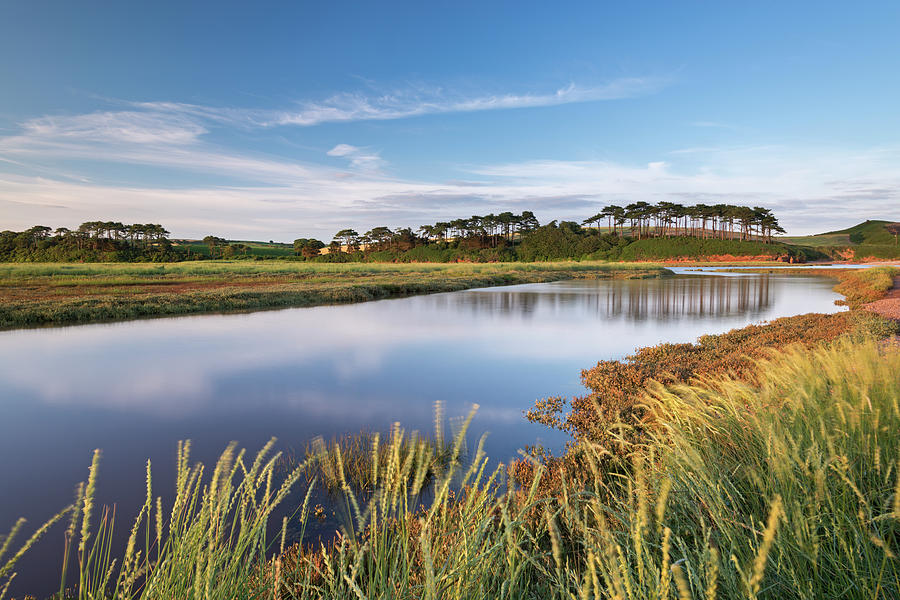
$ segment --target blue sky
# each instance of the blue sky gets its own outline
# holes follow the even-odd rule
[[[96,219],[164,223],[178,238],[216,234],[235,239],[290,240],[311,235],[327,241],[342,227],[411,226],[487,212],[533,210],[542,219],[584,219],[606,204],[638,201],[723,202],[773,207],[791,234],[842,228],[867,218],[900,219],[900,3],[772,2],[745,3],[639,2],[534,3],[522,2],[149,2],[7,0],[0,4],[0,206],[0,229],[21,229],[37,223],[57,227]]]

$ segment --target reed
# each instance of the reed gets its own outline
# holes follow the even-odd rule
[[[86,511],[83,507],[69,530],[76,532],[79,578],[72,597],[83,598],[622,598],[900,598],[900,350],[869,339],[844,338],[813,348],[790,346],[757,361],[757,376],[750,382],[717,375],[690,384],[651,385],[644,399],[658,425],[650,436],[630,446],[624,469],[605,471],[602,447],[581,441],[584,469],[563,474],[558,496],[541,496],[540,478],[553,475],[540,463],[528,489],[513,486],[504,465],[490,463],[481,443],[461,461],[471,415],[449,442],[451,459],[434,474],[428,502],[419,503],[434,456],[424,440],[395,427],[387,438],[368,437],[367,465],[360,445],[359,468],[369,467],[365,491],[352,484],[339,445],[319,450],[332,452],[333,475],[349,517],[333,541],[285,546],[286,520],[279,534],[267,539],[267,522],[309,464],[281,473],[270,443],[252,462],[230,445],[208,477],[201,466],[189,466],[187,446],[179,447],[175,498],[170,508],[154,497],[149,465],[146,503],[140,508],[125,552],[114,552],[109,543],[113,514],[94,509],[85,533]],[[302,535],[308,515],[309,491],[291,519]],[[78,506],[92,506],[90,481]]]
[[[384,440],[379,432],[362,431],[358,433],[337,437],[327,442],[322,437],[316,437],[299,452],[286,455],[284,463],[289,470],[302,463],[307,466],[304,472],[307,482],[318,480],[330,494],[341,493],[346,484],[359,493],[369,493],[376,489],[379,479],[379,474],[390,468],[395,452],[401,464],[412,460],[419,466],[415,475],[423,477],[423,483],[430,482],[446,470],[451,462],[465,460],[465,444],[459,451],[459,455],[454,454],[453,438],[448,442],[444,441],[443,430],[445,425],[442,418],[443,410],[439,401],[435,409],[435,433],[431,436],[423,436],[418,431],[407,432],[396,422]],[[394,443],[397,439],[401,440],[396,449]]]
[[[900,500],[900,374],[900,353],[873,342],[845,339],[817,349],[794,347],[759,362],[759,378],[751,384],[720,376],[694,385],[658,386],[646,400],[665,430],[632,450],[631,469],[613,473],[601,470],[601,449],[586,446],[586,473],[564,479],[560,498],[538,497],[539,481],[526,490],[504,484],[502,468],[489,470],[483,453],[477,452],[468,470],[438,481],[436,498],[428,508],[410,511],[404,504],[378,505],[387,498],[403,498],[409,478],[379,479],[374,501],[360,508],[359,530],[317,550],[295,546],[283,558],[280,575],[282,597],[587,598],[885,598],[900,595]],[[415,467],[395,458],[388,470],[409,474]]]

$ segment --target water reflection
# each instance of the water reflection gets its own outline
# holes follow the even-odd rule
[[[443,309],[461,309],[474,313],[534,315],[539,312],[543,314],[557,314],[561,311],[572,311],[574,304],[580,313],[603,319],[623,317],[631,321],[663,321],[687,319],[700,320],[712,317],[741,316],[759,316],[769,309],[773,301],[773,292],[768,274],[757,277],[680,277],[662,283],[658,280],[621,280],[594,282],[562,282],[548,286],[520,286],[504,291],[492,290],[482,293],[443,295],[434,297],[433,306]]]
[[[253,450],[275,435],[287,446],[300,447],[316,434],[328,436],[362,429],[385,430],[397,419],[410,429],[431,430],[433,402],[444,401],[448,415],[464,415],[474,401],[482,405],[472,430],[491,432],[486,450],[493,457],[506,460],[524,445],[537,442],[559,449],[566,438],[523,420],[522,414],[538,397],[581,394],[580,372],[601,359],[621,357],[636,348],[666,341],[679,342],[784,315],[836,311],[830,280],[812,277],[742,274],[738,276],[696,275],[665,280],[575,281],[496,288],[342,306],[182,318],[0,333],[0,456],[16,458],[0,462],[0,531],[21,515],[36,523],[68,502],[73,485],[84,477],[93,447],[106,451],[101,470],[101,502],[117,501],[124,512],[142,502],[143,462],[152,457],[161,482],[170,476],[176,440],[193,438],[198,459],[210,462],[231,439]]]

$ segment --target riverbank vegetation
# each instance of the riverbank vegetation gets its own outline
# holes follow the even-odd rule
[[[55,518],[65,520],[74,576],[60,584],[70,598],[474,598],[890,598],[900,593],[900,407],[900,350],[871,341],[842,339],[813,349],[794,346],[757,364],[757,376],[750,382],[719,375],[688,385],[654,386],[644,399],[658,424],[640,443],[631,444],[619,470],[605,469],[606,453],[600,445],[579,442],[586,469],[561,473],[558,496],[541,495],[541,478],[553,475],[546,465],[537,465],[531,487],[509,486],[503,464],[492,464],[479,447],[466,465],[452,460],[432,484],[433,496],[426,507],[409,503],[421,493],[422,460],[401,450],[407,439],[400,428],[381,446],[374,440],[371,460],[373,492],[366,503],[345,483],[340,492],[352,515],[335,541],[292,545],[285,541],[302,534],[311,516],[308,495],[297,489],[305,464],[283,475],[276,473],[269,446],[253,460],[229,446],[212,473],[189,464],[186,449],[179,449],[174,500],[159,499],[148,464],[148,493],[123,551],[109,546],[113,515],[93,506],[100,466],[96,460],[75,502]],[[7,556],[0,556],[0,584],[9,577],[20,554],[18,543],[2,543]],[[297,510],[279,522],[271,515],[290,498]],[[464,427],[454,442],[459,449],[467,433]]]
[[[853,339],[883,338],[900,333],[899,323],[862,310],[852,310],[833,314],[807,314],[777,319],[772,322],[749,326],[722,334],[701,336],[696,343],[667,343],[639,349],[633,354],[620,360],[600,361],[595,367],[582,371],[582,382],[589,394],[573,398],[553,397],[540,400],[525,414],[529,420],[567,433],[576,441],[585,441],[603,448],[607,464],[615,464],[635,444],[641,443],[656,427],[653,414],[644,401],[645,394],[656,384],[676,385],[723,375],[752,380],[757,370],[757,362],[791,346],[810,348],[845,337]],[[900,269],[883,267],[870,269],[821,271],[839,280],[834,290],[846,296],[836,303],[849,305],[854,309],[883,296],[893,284],[893,277]],[[585,466],[574,441],[568,451],[560,457],[549,456],[541,447],[531,449],[533,455],[553,467],[552,471],[566,470],[577,471]],[[533,462],[519,461],[512,467],[519,481],[526,484],[532,480]],[[544,478],[545,485],[554,484],[552,479]]]
[[[864,304],[876,301],[884,297],[887,291],[893,287],[895,278],[900,276],[900,268],[888,267],[881,267],[862,270],[857,270],[846,272],[836,272],[835,274],[841,282],[834,289],[845,298],[838,303],[854,308],[858,308]]]
[[[669,272],[659,267],[636,265],[611,265],[607,263],[423,264],[326,264],[271,261],[261,262],[214,262],[165,264],[0,264],[0,329],[120,320],[159,316],[245,311],[263,309],[348,303],[491,286],[543,282],[577,278],[648,277],[666,276]]]

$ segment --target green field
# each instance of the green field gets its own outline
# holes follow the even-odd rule
[[[294,256],[295,254],[292,244],[286,243],[253,241],[233,240],[228,241],[233,244],[241,244],[249,246],[247,256],[260,257],[273,257]],[[172,240],[174,246],[178,248],[188,248],[195,254],[203,256],[210,256],[210,249],[208,245],[199,240]]]
[[[804,236],[782,237],[778,238],[779,241],[786,244],[794,245],[818,247],[841,246],[847,246],[851,245],[850,236],[846,233],[831,233],[827,234],[823,234]]]

